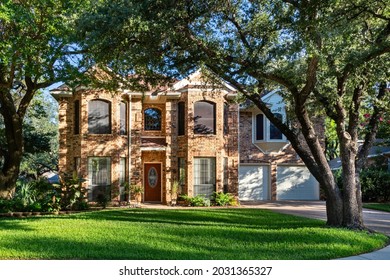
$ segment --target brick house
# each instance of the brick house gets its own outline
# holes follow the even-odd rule
[[[81,177],[87,179],[84,183],[88,190],[88,199],[93,202],[99,192],[110,190],[113,200],[124,200],[123,186],[126,182],[144,187],[143,201],[167,204],[171,201],[170,189],[174,181],[180,182],[181,192],[193,196],[201,194],[209,196],[216,191],[230,192],[238,196],[242,200],[313,199],[318,199],[318,185],[291,148],[282,134],[254,107],[240,106],[234,101],[237,94],[234,88],[226,84],[219,87],[211,86],[202,80],[200,72],[196,72],[190,76],[176,83],[171,88],[144,92],[123,91],[114,93],[104,90],[91,89],[80,87],[73,91],[63,85],[50,92],[59,104],[59,167],[61,172],[71,173],[76,172]],[[286,117],[281,98],[276,92],[267,96],[282,118]]]

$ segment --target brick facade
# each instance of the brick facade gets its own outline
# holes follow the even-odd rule
[[[63,86],[51,92],[59,104],[59,133],[60,137],[59,166],[61,172],[71,173],[76,171],[80,177],[86,179],[85,186],[91,186],[91,177],[88,168],[89,158],[110,158],[110,181],[112,200],[121,200],[120,191],[121,160],[125,159],[126,165],[124,178],[130,185],[145,186],[144,168],[146,164],[161,163],[161,199],[160,203],[169,204],[171,200],[170,189],[174,181],[180,181],[179,158],[184,164],[180,172],[184,172],[184,181],[181,186],[181,193],[193,196],[195,191],[196,160],[211,159],[215,166],[215,182],[214,191],[223,191],[232,193],[237,196],[239,192],[239,177],[240,165],[264,165],[268,167],[270,192],[268,199],[276,200],[278,184],[277,177],[278,167],[285,165],[305,166],[284,137],[282,141],[263,141],[257,144],[254,138],[255,117],[260,111],[255,108],[241,108],[234,100],[236,93],[229,85],[218,89],[209,86],[203,82],[199,73],[194,73],[191,78],[179,82],[169,89],[144,93],[130,92],[110,92],[103,90],[79,89],[72,93]],[[111,134],[88,134],[88,103],[97,99],[106,101],[110,103]],[[200,134],[193,132],[196,118],[194,111],[195,102],[205,101],[215,107],[215,132],[207,134]],[[155,109],[161,112],[161,130],[145,130],[145,109]],[[120,134],[120,102],[126,102],[127,131],[125,135]],[[184,105],[184,133],[179,133],[179,103]],[[77,101],[79,105],[79,134],[75,133],[75,108]],[[320,135],[324,135],[322,122],[318,121],[317,129]],[[268,99],[276,102],[278,97]],[[265,148],[269,151],[261,150]]]
[[[161,163],[162,179],[162,190],[161,203],[166,204],[170,202],[170,188],[174,181],[179,180],[179,165],[178,158],[183,158],[185,162],[185,182],[182,188],[182,192],[192,196],[194,191],[193,173],[194,169],[193,163],[195,157],[208,158],[215,158],[215,191],[223,191],[224,174],[228,174],[229,191],[237,195],[238,183],[238,104],[229,103],[228,117],[229,133],[224,135],[224,108],[228,94],[235,94],[225,89],[215,90],[210,90],[205,87],[193,87],[188,83],[174,92],[163,91],[158,93],[114,93],[103,90],[95,90],[79,89],[72,93],[60,88],[52,91],[53,96],[58,100],[59,108],[60,159],[59,164],[60,171],[70,174],[76,171],[80,177],[86,179],[85,187],[89,187],[91,183],[88,168],[88,158],[103,157],[110,159],[110,181],[112,200],[119,200],[120,158],[126,158],[126,182],[135,185],[144,185],[144,167],[146,163]],[[88,134],[88,102],[97,99],[109,102],[111,115],[111,134]],[[215,133],[206,135],[194,134],[194,103],[202,100],[215,104]],[[158,109],[161,113],[161,129],[155,131],[145,130],[144,111],[150,108]],[[127,118],[129,126],[126,135],[120,135],[120,117],[119,106],[121,101],[127,102]],[[185,106],[184,122],[185,126],[184,135],[178,135],[178,102],[184,102]],[[79,134],[75,134],[75,103],[79,101],[79,117],[80,129]],[[227,160],[229,171],[224,173],[224,164]],[[76,162],[80,163],[78,167]]]

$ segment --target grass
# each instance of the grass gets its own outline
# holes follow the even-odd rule
[[[377,210],[388,212],[390,212],[390,203],[365,203],[364,202],[363,207],[366,208]]]
[[[157,259],[215,259],[219,260],[232,259],[285,259],[333,259],[367,252],[384,246],[388,240],[387,236],[362,232],[355,232],[344,229],[327,228],[323,221],[285,215],[259,209],[194,209],[172,210],[140,209],[118,209],[59,216],[47,216],[18,219],[7,218],[0,220],[0,259],[142,259],[146,260]]]

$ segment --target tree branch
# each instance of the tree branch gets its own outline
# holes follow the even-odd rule
[[[369,122],[368,127],[368,132],[366,133],[364,142],[361,148],[358,153],[356,163],[356,169],[358,173],[365,166],[369,152],[369,151],[373,145],[379,126],[379,120],[380,116],[384,109],[379,108],[378,106],[374,106],[374,110]],[[386,95],[389,91],[386,86],[386,82],[382,82],[379,87],[378,95],[377,96],[378,100],[383,100]]]
[[[17,111],[20,118],[21,119],[23,120],[26,113],[28,107],[37,89],[35,84],[29,76],[26,76],[25,78],[26,86],[27,86],[25,95],[23,97],[20,103]]]

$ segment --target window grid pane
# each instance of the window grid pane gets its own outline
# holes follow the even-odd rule
[[[179,183],[181,186],[185,185],[185,180],[186,176],[185,169],[185,162],[184,158],[180,158],[178,159],[179,171]]]
[[[89,184],[88,193],[88,197],[90,201],[95,201],[99,195],[110,195],[111,173],[111,159],[108,157],[89,157],[88,160],[88,174]]]
[[[205,195],[205,197],[210,198],[215,191],[215,185],[216,181],[215,174],[216,169],[215,168],[215,158],[194,158],[194,196],[201,195]]]
[[[126,181],[126,158],[120,158],[120,174],[119,179],[120,185],[123,185]]]
[[[228,187],[228,158],[225,157],[223,162],[223,166],[224,170],[223,173],[224,177],[223,178],[224,191],[226,194]]]

